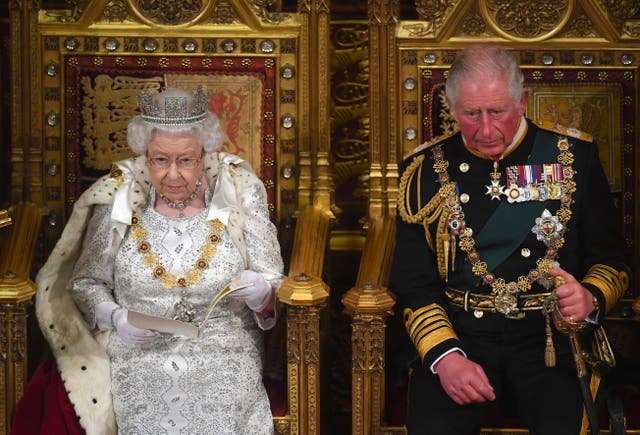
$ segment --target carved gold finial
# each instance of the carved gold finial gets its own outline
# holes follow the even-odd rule
[[[302,272],[292,277],[287,278],[278,290],[278,297],[280,301],[289,305],[298,306],[310,306],[322,303],[328,299],[329,293],[329,289],[323,281],[318,278]]]

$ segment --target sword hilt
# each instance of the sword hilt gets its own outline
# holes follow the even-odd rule
[[[587,372],[586,368],[585,357],[579,337],[579,333],[583,331],[588,325],[586,321],[576,322],[567,320],[560,312],[557,302],[557,297],[554,291],[549,300],[550,305],[549,309],[556,329],[563,334],[568,336],[572,350],[576,365],[577,373],[578,377],[582,377],[586,376]],[[559,276],[555,276],[554,283],[556,288],[565,283],[565,280]]]

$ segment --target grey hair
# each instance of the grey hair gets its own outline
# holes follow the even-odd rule
[[[446,84],[446,94],[452,105],[456,105],[458,86],[463,79],[471,78],[475,80],[486,78],[506,77],[510,95],[516,103],[520,101],[523,93],[524,76],[513,54],[501,47],[489,44],[477,44],[462,50],[457,56],[449,72]]]
[[[177,125],[158,124],[144,120],[141,115],[134,116],[128,125],[127,132],[127,139],[129,147],[136,153],[140,155],[145,154],[152,136],[156,131],[177,134],[187,134],[196,136],[205,152],[209,153],[218,150],[222,145],[224,138],[224,134],[218,117],[208,110],[206,116],[201,120],[187,124]],[[168,88],[168,89],[155,95],[154,98],[158,103],[158,107],[165,108],[164,99],[167,97],[185,97],[192,105],[194,98],[193,94],[178,88]]]

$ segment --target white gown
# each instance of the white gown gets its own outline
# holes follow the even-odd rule
[[[262,337],[252,313],[243,302],[224,298],[214,309],[198,339],[163,334],[151,343],[139,346],[124,343],[116,333],[111,334],[108,347],[111,369],[113,402],[119,433],[126,434],[273,434],[273,424],[267,396],[262,381]],[[174,305],[182,299],[194,306],[197,316],[203,313],[214,296],[227,285],[232,278],[245,268],[242,257],[226,229],[222,230],[213,256],[199,283],[187,287],[165,288],[153,273],[153,266],[145,265],[138,247],[140,242],[128,231],[121,243],[117,254],[110,249],[109,222],[111,206],[98,206],[94,210],[85,238],[83,252],[75,266],[72,292],[74,299],[90,325],[95,324],[94,306],[100,302],[114,300],[123,307],[159,316],[172,317],[175,310]],[[152,207],[154,195],[151,191],[149,204],[140,213],[141,226],[147,229],[146,240],[158,256],[159,263],[168,271],[180,276],[194,267],[210,232],[206,209],[196,216],[180,219],[168,218],[156,212]],[[251,268],[256,271],[281,270],[279,247],[269,246],[265,241],[276,237],[251,237],[274,228],[254,228],[245,235]],[[255,207],[263,207],[256,190]]]

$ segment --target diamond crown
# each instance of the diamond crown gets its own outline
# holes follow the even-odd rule
[[[199,122],[206,118],[208,111],[209,96],[204,91],[201,85],[193,92],[193,99],[183,96],[179,96],[161,95],[164,93],[172,94],[171,90],[180,90],[177,88],[165,88],[164,91],[152,96],[147,89],[143,89],[138,97],[138,104],[141,112],[141,116],[144,121],[154,124],[169,126],[178,126],[187,125]],[[161,100],[164,100],[164,108],[161,104]]]

